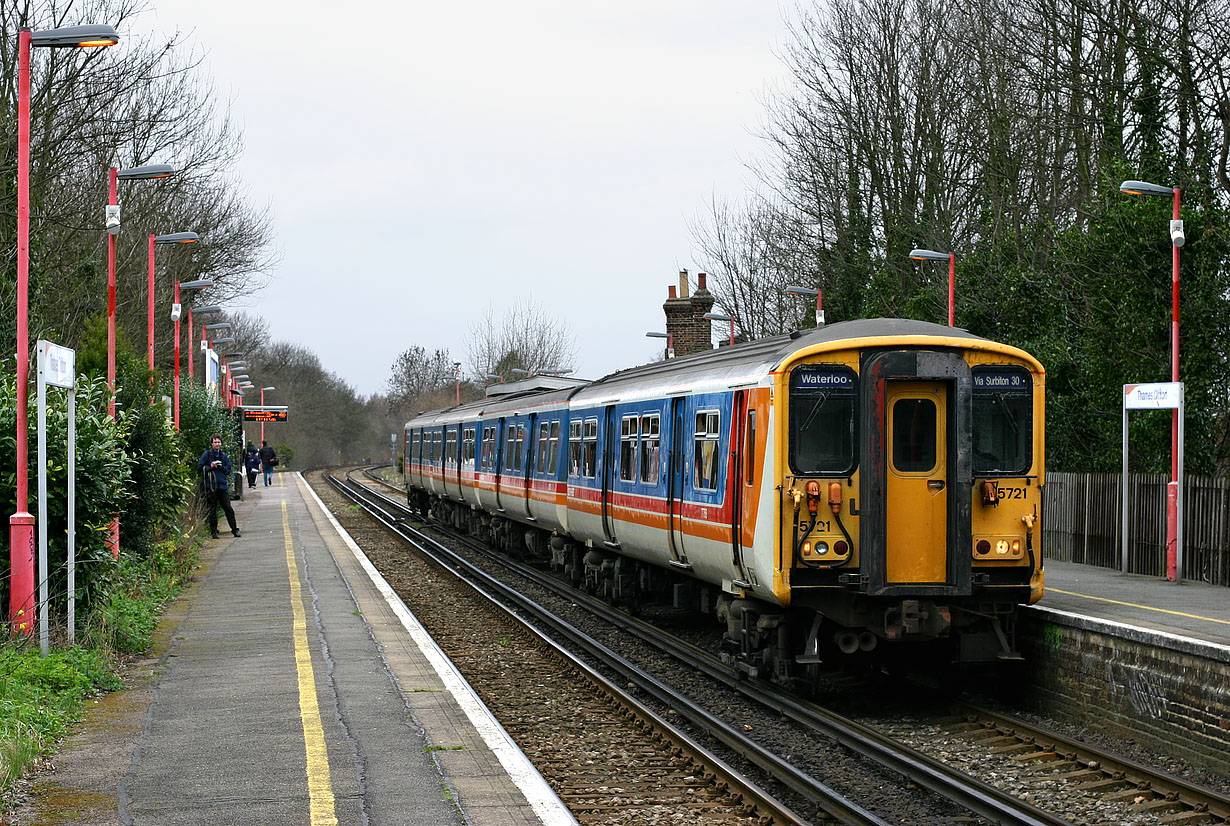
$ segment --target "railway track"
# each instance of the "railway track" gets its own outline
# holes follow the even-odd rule
[[[480,555],[512,570],[520,576],[584,608],[607,623],[673,657],[688,667],[760,704],[767,704],[795,725],[807,728],[814,736],[838,743],[844,748],[906,778],[909,783],[925,789],[992,823],[1063,826],[1067,821],[901,745],[885,735],[828,712],[774,686],[739,679],[729,668],[699,649],[577,590],[534,568],[514,561],[464,537],[452,536],[453,541],[462,542]],[[753,759],[761,768],[798,792],[798,771],[779,757],[773,763],[764,757]],[[763,750],[759,744],[739,733],[725,732],[720,740],[735,751],[746,754],[748,749]],[[406,519],[411,515],[403,503],[369,490],[369,495],[379,497],[379,509],[398,515],[393,519]],[[393,490],[397,488],[369,474],[367,478]],[[711,723],[705,723],[701,729],[711,733]]]
[[[1062,782],[1081,792],[1094,792],[1104,801],[1128,804],[1137,815],[1154,815],[1161,824],[1230,823],[1230,798],[1099,748],[1026,723],[1022,720],[967,704],[953,706],[955,714],[939,721],[946,733],[978,742],[989,754],[1004,756],[1047,783]],[[952,799],[994,822],[1019,822],[1012,820],[999,821],[998,791],[914,750],[901,748],[892,738],[804,702],[771,686],[739,681],[711,657],[645,623],[571,589],[534,568],[516,563],[466,538],[455,537],[515,568],[519,574],[547,587],[574,595],[573,599],[618,627],[628,629],[710,676],[758,700],[767,699],[791,718],[841,743],[848,748],[893,768],[915,783],[947,796],[947,787],[959,791]],[[370,473],[369,478],[400,496],[401,489]],[[960,791],[961,778],[972,785],[969,793]]]
[[[802,824],[811,823],[655,711],[624,687],[609,679],[519,616],[530,616],[614,672],[631,687],[667,707],[695,727],[769,771],[795,793],[817,805],[826,820],[861,826],[887,826],[887,822],[842,797],[814,778],[807,777],[770,753],[757,754],[755,748],[738,749],[746,737],[639,670],[633,665],[469,563],[432,538],[406,525],[404,511],[385,498],[373,502],[373,493],[353,483],[326,476],[334,487],[443,568],[462,577],[494,606],[515,605],[506,615],[520,626],[522,632],[587,679],[594,689],[581,698],[572,697],[576,684],[547,686],[549,701],[525,691],[522,678],[525,673],[540,674],[539,669],[523,669],[506,685],[493,687],[504,708],[541,719],[543,705],[560,701],[562,691],[568,691],[570,715],[584,720],[586,739],[621,741],[621,758],[636,765],[636,779],[632,784],[619,780],[613,769],[599,765],[578,772],[575,746],[565,755],[550,746],[556,731],[532,725],[518,741],[582,822],[590,809],[626,806],[642,809],[683,809],[699,823]],[[622,727],[615,735],[601,729],[612,724]],[[511,704],[503,691],[518,695]]]

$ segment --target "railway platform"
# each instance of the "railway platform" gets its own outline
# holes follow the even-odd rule
[[[56,758],[56,770],[40,776],[14,824],[193,824],[202,823],[321,824],[467,824],[473,826],[528,826],[577,822],[299,475],[282,472],[272,487],[259,486],[235,506],[243,536],[209,542],[193,585],[165,617],[154,655],[134,670],[131,688],[101,698]]]
[[[1046,592],[1042,600],[1034,606],[1035,610],[1091,618],[1107,624],[1138,628],[1138,633],[1151,633],[1161,639],[1166,637],[1185,638],[1225,648],[1230,656],[1230,589],[1189,580],[1177,584],[1158,577],[1122,573],[1115,570],[1088,565],[1046,560]]]

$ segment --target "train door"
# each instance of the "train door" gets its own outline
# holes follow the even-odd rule
[[[903,583],[946,583],[948,570],[948,491],[946,443],[948,408],[948,393],[946,383],[920,381],[889,381],[886,386],[887,427],[886,520],[886,581],[889,585]]]
[[[530,414],[526,426],[526,433],[523,445],[523,486],[524,504],[527,520],[536,521],[532,511],[533,476],[536,471],[535,459],[537,439],[537,432],[538,414]]]
[[[745,475],[747,464],[744,457],[750,451],[754,451],[756,445],[747,443],[749,434],[748,421],[751,412],[747,410],[747,390],[739,390],[734,393],[731,438],[732,449],[730,458],[731,470],[727,475],[731,501],[731,522],[732,564],[741,579],[746,579],[742,558],[743,512],[746,479]]]
[[[684,544],[684,529],[682,513],[682,506],[686,466],[686,450],[689,434],[685,427],[686,421],[686,408],[685,399],[680,397],[670,399],[670,442],[668,452],[668,462],[669,472],[667,488],[668,526],[669,549],[672,557],[672,562],[678,565],[688,565]]]
[[[619,430],[619,420],[613,405],[606,407],[604,418],[605,431],[602,438],[602,461],[601,501],[603,528],[606,544],[618,548],[618,542],[615,530],[615,521],[611,512],[611,499],[616,471],[615,466],[616,448]]]
[[[504,464],[503,460],[506,422],[505,417],[497,419],[494,443],[495,455],[493,472],[494,476],[496,508],[501,513],[504,509],[501,499],[501,481]]]

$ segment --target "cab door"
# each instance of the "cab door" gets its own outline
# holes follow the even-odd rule
[[[948,571],[948,494],[946,439],[948,415],[948,391],[945,383],[918,381],[889,381],[887,387],[886,556],[886,581],[889,585],[904,583],[946,583]]]

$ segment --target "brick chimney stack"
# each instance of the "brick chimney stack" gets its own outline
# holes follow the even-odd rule
[[[698,284],[696,292],[690,295],[690,287],[687,269],[679,273],[678,293],[673,285],[669,289],[669,296],[663,307],[666,317],[666,332],[671,335],[676,355],[683,356],[712,349],[712,331],[711,322],[703,318],[704,314],[711,311],[714,299],[707,289],[705,273],[698,274]]]

